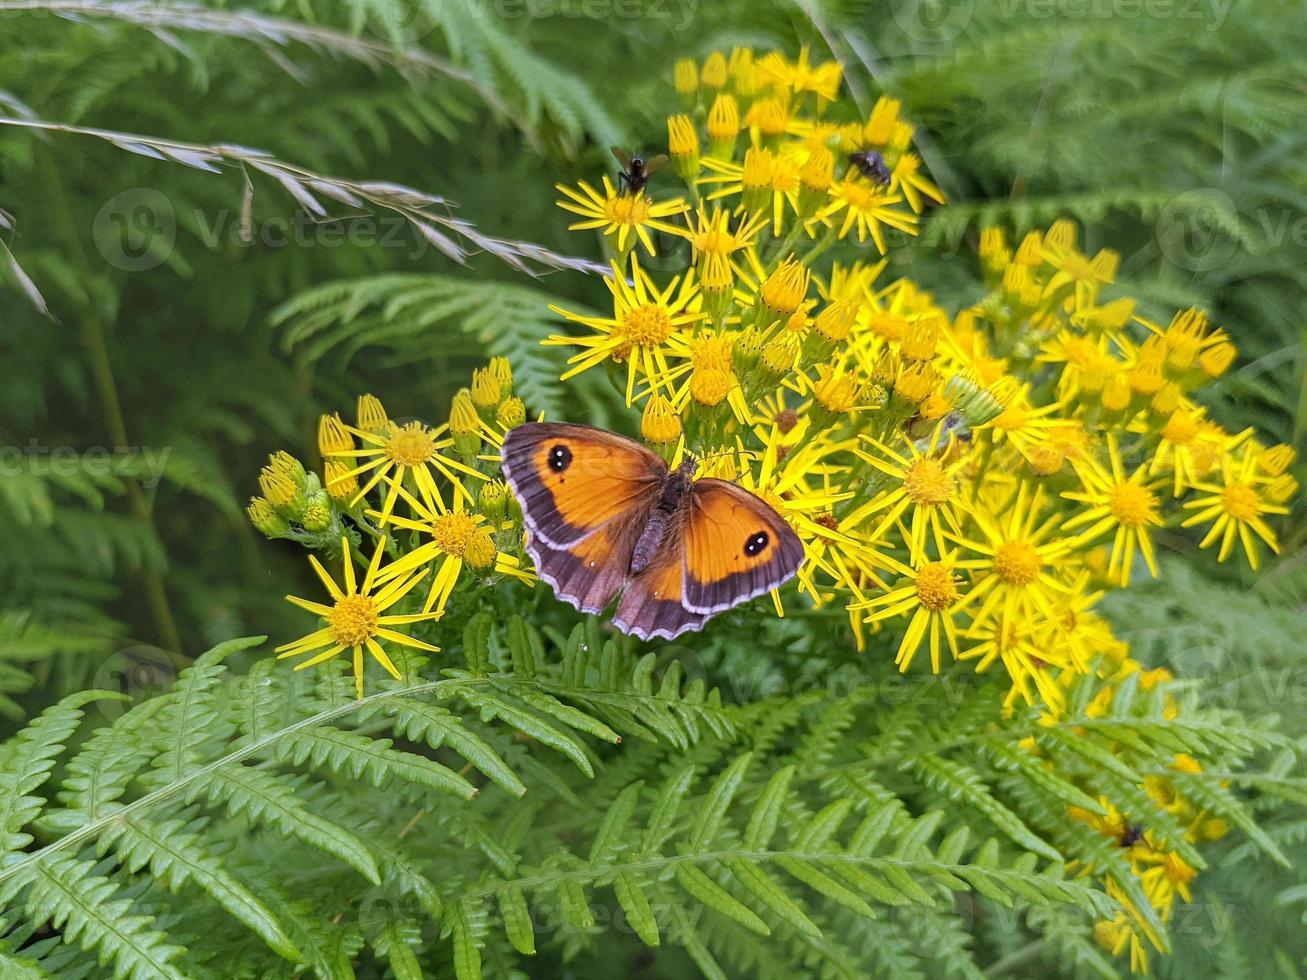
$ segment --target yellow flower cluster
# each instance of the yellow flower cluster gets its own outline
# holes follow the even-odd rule
[[[867,260],[850,236],[851,187],[881,210],[854,209],[881,251],[885,226],[911,232],[924,198],[944,198],[922,173],[898,101],[882,96],[866,118],[849,118],[839,95],[839,67],[742,49],[677,64],[674,83],[687,111],[668,120],[669,150],[689,203],[679,196],[691,258],[684,272],[654,274],[630,246],[614,242],[611,317],[556,312],[584,329],[545,341],[574,351],[563,379],[606,364],[631,405],[642,405],[644,437],[671,458],[691,451],[705,473],[735,480],[775,505],[806,543],[800,588],[816,603],[845,606],[860,650],[870,630],[893,629],[901,670],[926,648],[932,670],[941,670],[944,651],[982,671],[999,662],[1012,680],[1010,700],[1063,709],[1062,673],[1085,674],[1099,650],[1101,624],[1089,614],[1104,587],[1128,585],[1138,560],[1156,574],[1154,534],[1167,524],[1203,527],[1202,547],[1217,545],[1223,561],[1238,541],[1251,566],[1278,543],[1268,521],[1295,492],[1289,447],[1264,447],[1248,431],[1231,434],[1207,419],[1193,392],[1230,368],[1234,346],[1199,310],[1182,311],[1165,327],[1138,316],[1134,301],[1113,288],[1119,257],[1107,249],[1090,256],[1077,249],[1075,227],[1065,220],[1011,243],[999,228],[982,232],[979,251],[986,293],[971,307],[951,314],[911,280],[884,281],[886,259]],[[632,216],[649,187],[610,194]]]
[[[392,627],[440,619],[458,582],[468,574],[488,584],[504,576],[531,584],[535,577],[523,567],[520,513],[504,482],[496,478],[502,433],[525,420],[525,407],[512,393],[512,375],[508,360],[497,358],[473,374],[472,383],[453,397],[448,422],[433,426],[421,421],[396,422],[372,394],[359,397],[354,425],[333,414],[320,417],[317,446],[323,462],[321,478],[284,451],[273,455],[259,478],[263,495],[252,499],[247,511],[253,524],[269,537],[296,540],[310,548],[335,552],[343,562],[340,580],[333,578],[313,554],[308,559],[329,594],[330,605],[289,596],[288,600],[320,617],[321,627],[302,638],[277,648],[281,657],[308,656],[295,667],[302,670],[351,650],[357,695],[363,696],[363,655],[365,651],[397,679],[401,675],[383,648],[389,642],[425,650],[438,648]],[[423,580],[427,585],[424,602],[409,597],[410,612],[390,613]],[[376,539],[373,557],[365,563],[357,546],[363,534]],[[363,573],[357,580],[355,562]]]
[[[978,242],[984,293],[970,307],[951,313],[912,280],[886,278],[889,231],[912,234],[925,201],[944,202],[923,171],[898,101],[882,96],[864,119],[839,100],[840,68],[741,49],[675,65],[675,86],[685,111],[668,119],[668,150],[682,190],[660,201],[656,225],[649,190],[611,192],[603,204],[612,251],[613,316],[593,317],[555,310],[584,330],[552,337],[546,343],[574,350],[563,378],[604,365],[642,416],[642,435],[673,462],[686,452],[700,459],[699,474],[734,480],[772,504],[793,526],[807,550],[798,588],[815,605],[837,603],[846,610],[858,650],[883,631],[902,671],[924,650],[935,673],[948,655],[983,672],[998,664],[1011,681],[1004,709],[1030,711],[1054,724],[1067,713],[1067,690],[1076,679],[1097,672],[1106,698],[1122,675],[1143,671],[1094,610],[1106,590],[1127,586],[1140,569],[1157,574],[1155,534],[1163,527],[1200,529],[1195,541],[1225,562],[1237,545],[1253,570],[1278,540],[1268,521],[1296,494],[1292,448],[1259,443],[1251,431],[1230,433],[1208,418],[1195,393],[1231,368],[1236,348],[1198,309],[1180,311],[1166,325],[1148,320],[1115,284],[1119,258],[1113,251],[1081,252],[1068,220],[1012,240],[999,228],[984,229]],[[1131,858],[1159,915],[1186,893],[1193,868],[1146,832]],[[622,234],[624,219],[645,243],[650,229],[689,241],[687,268],[675,274],[651,272]],[[1125,916],[1098,929],[1103,944],[1145,965],[1143,917]]]

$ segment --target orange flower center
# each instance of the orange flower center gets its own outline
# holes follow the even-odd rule
[[[430,526],[430,532],[437,547],[447,554],[457,557],[462,557],[477,529],[477,523],[468,513],[455,511],[437,516]]]
[[[1260,498],[1256,490],[1249,484],[1242,482],[1233,482],[1223,489],[1221,496],[1222,502],[1227,513],[1237,521],[1248,522],[1256,519],[1260,514]]]
[[[919,601],[923,607],[933,612],[945,610],[960,598],[956,587],[956,581],[951,568],[941,562],[931,562],[923,566],[916,574],[916,589]]]
[[[1108,492],[1108,505],[1112,514],[1122,526],[1136,528],[1156,521],[1157,498],[1148,488],[1131,481],[1124,481],[1112,487]]]
[[[337,643],[342,645],[353,646],[360,645],[376,634],[379,623],[379,613],[372,598],[364,595],[353,594],[344,596],[337,600],[327,619],[328,625]]]
[[[393,431],[385,444],[384,451],[388,458],[402,466],[417,466],[429,461],[435,454],[434,438],[431,432],[419,422],[411,422]]]
[[[649,218],[650,203],[642,192],[637,194],[618,194],[607,199],[605,208],[608,219],[615,224],[641,224]]]
[[[935,505],[946,503],[952,499],[957,489],[956,481],[935,458],[923,457],[913,462],[908,468],[904,483],[904,488],[909,497],[918,504]]]
[[[1035,580],[1042,568],[1043,563],[1034,545],[1020,539],[1003,542],[996,551],[994,559],[994,571],[1002,581],[1010,585],[1023,586]]]
[[[630,343],[644,347],[654,347],[666,341],[673,331],[673,325],[666,309],[656,303],[645,303],[626,312],[623,323],[625,337]]]

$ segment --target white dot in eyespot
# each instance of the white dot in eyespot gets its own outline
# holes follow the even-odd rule
[[[592,561],[589,562],[589,566],[588,567],[592,568],[596,567],[596,562],[592,560]]]

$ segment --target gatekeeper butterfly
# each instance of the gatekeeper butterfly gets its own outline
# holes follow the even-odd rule
[[[621,592],[612,623],[619,629],[647,640],[701,629],[709,618],[784,583],[796,574],[805,556],[802,541],[771,506],[733,483],[711,478],[693,479],[694,460],[689,459],[673,472],[659,456],[637,442],[601,429],[576,424],[526,423],[508,431],[503,444],[503,471],[522,508],[528,533],[527,547],[539,574],[561,598],[585,613],[599,613]]]

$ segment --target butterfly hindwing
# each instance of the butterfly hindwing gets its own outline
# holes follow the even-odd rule
[[[632,553],[644,521],[643,511],[640,515],[625,515],[610,522],[568,548],[553,548],[529,534],[526,546],[540,578],[552,586],[557,596],[585,613],[597,614],[607,606],[626,582]]]
[[[632,577],[626,587],[612,621],[618,629],[647,640],[657,637],[672,639],[681,633],[701,629],[707,617],[692,612],[683,605],[684,589],[685,522],[683,513],[669,527],[663,541],[647,567]]]
[[[759,498],[732,483],[714,479],[700,479],[693,484],[688,496],[685,523],[685,576],[682,603],[691,614],[708,617],[779,586],[796,574],[805,556],[801,540],[773,508]]]
[[[550,423],[526,423],[507,432],[503,447],[504,473],[522,507],[526,525],[533,537],[551,548],[568,549],[608,523],[622,518],[641,524],[648,510],[655,504],[668,470],[660,457],[631,440],[590,426]]]

